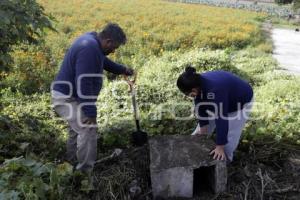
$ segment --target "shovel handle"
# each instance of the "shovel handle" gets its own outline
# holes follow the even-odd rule
[[[129,77],[125,75],[124,78],[124,79],[128,84],[130,87],[131,92],[135,84],[137,76],[137,73],[134,73],[132,81],[130,78],[129,80]]]
[[[136,100],[136,95],[135,86],[134,88],[135,84],[137,75],[136,72],[133,77],[133,80],[131,80],[127,77],[129,76],[124,76],[125,81],[127,82],[130,87],[130,91],[132,98],[133,109],[134,113],[134,117],[136,125],[137,131],[140,131],[139,117],[138,112],[138,108]]]

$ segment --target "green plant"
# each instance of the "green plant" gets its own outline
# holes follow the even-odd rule
[[[38,45],[40,46],[26,45],[21,45],[17,48],[15,48],[15,52],[11,54],[14,58],[14,62],[10,68],[10,71],[8,75],[3,77],[2,78],[1,84],[4,89],[9,87],[14,91],[18,91],[25,95],[33,94],[33,93],[49,91],[51,82],[53,81],[56,70],[57,63],[53,59],[52,53],[51,49],[43,44]]]
[[[72,173],[72,166],[67,163],[60,164],[56,166],[52,164],[48,163],[45,164],[36,160],[30,158],[16,157],[18,158],[7,159],[3,164],[0,169],[0,199],[14,200],[21,199],[26,199],[30,200],[35,199],[48,199],[52,200],[57,199],[62,199],[65,194],[64,192],[69,188],[65,186],[69,183]]]
[[[0,30],[1,34],[0,41],[0,71],[5,70],[9,70],[9,65],[11,62],[11,58],[9,54],[12,50],[12,46],[22,43],[37,43],[40,38],[45,28],[48,28],[54,30],[52,26],[49,18],[44,12],[43,7],[38,4],[35,0],[2,0],[0,3]]]
[[[5,149],[0,152],[0,162],[3,162],[4,159],[16,156],[25,156],[29,154],[50,160],[55,158],[62,157],[64,149],[63,140],[66,133],[64,122],[58,119],[54,114],[50,106],[50,100],[48,95],[40,95],[25,96],[21,93],[13,93],[9,88],[0,92],[1,99],[0,103],[1,107],[0,122],[1,133],[0,142],[1,149]],[[51,148],[47,147],[51,146]]]

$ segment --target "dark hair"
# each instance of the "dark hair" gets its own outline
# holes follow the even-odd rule
[[[177,86],[181,92],[182,92],[187,95],[191,92],[193,88],[199,88],[201,85],[200,74],[196,73],[196,69],[190,66],[189,66],[185,68],[185,72],[184,72],[178,77],[177,82]]]
[[[126,35],[122,29],[118,24],[114,23],[108,23],[102,30],[98,35],[101,39],[110,39],[117,43],[117,44],[122,45],[120,44],[125,44],[127,40]]]

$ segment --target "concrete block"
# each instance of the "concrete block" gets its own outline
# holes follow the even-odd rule
[[[152,188],[154,198],[159,196],[164,198],[177,197],[182,197],[189,198],[193,197],[194,192],[194,188],[198,188],[196,184],[194,187],[195,179],[195,170],[202,168],[207,168],[205,172],[208,179],[207,183],[215,193],[226,191],[227,177],[226,161],[221,161],[213,160],[209,154],[209,152],[213,149],[215,145],[213,141],[202,136],[162,136],[154,137],[149,140],[150,152],[150,168]]]

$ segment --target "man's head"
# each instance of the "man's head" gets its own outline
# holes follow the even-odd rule
[[[108,23],[103,29],[102,31],[98,33],[98,37],[99,37],[101,43],[102,49],[105,55],[107,55],[114,52],[119,46],[125,44],[127,40],[126,36],[124,32],[121,27],[117,24],[113,23]]]
[[[200,74],[196,73],[196,69],[190,66],[189,66],[185,68],[185,72],[184,72],[178,77],[177,82],[177,86],[180,90],[182,92],[186,95],[193,98],[200,94],[200,89],[201,85]]]

